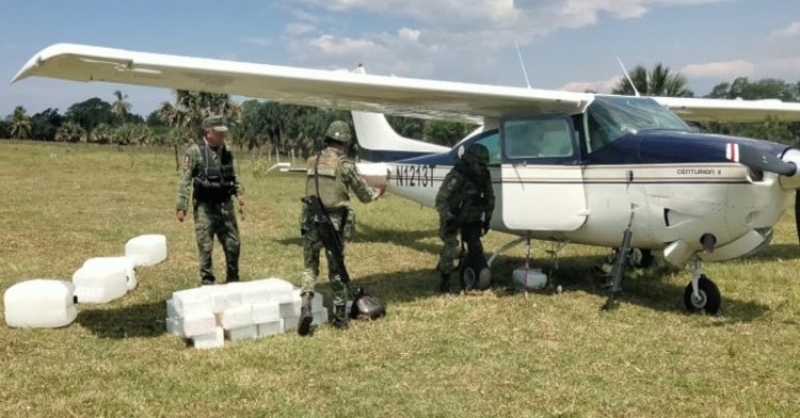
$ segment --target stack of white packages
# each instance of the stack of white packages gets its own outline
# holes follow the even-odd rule
[[[233,341],[245,339],[252,339],[279,334],[295,328],[299,319],[301,304],[300,289],[283,279],[272,278],[259,280],[211,286],[205,286],[174,292],[172,298],[167,301],[167,312],[166,327],[168,332],[182,338],[191,339],[194,347],[201,349],[223,347],[225,339]],[[323,296],[316,292],[312,305],[313,324],[327,323],[328,314],[323,305]]]

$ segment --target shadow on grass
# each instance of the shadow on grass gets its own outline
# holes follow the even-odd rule
[[[685,306],[684,299],[685,287],[690,283],[691,272],[678,270],[668,264],[664,260],[658,259],[649,269],[627,269],[622,281],[622,293],[616,297],[617,303],[630,303],[658,311],[679,312],[690,315]],[[595,273],[593,268],[605,260],[601,257],[582,256],[584,257],[572,257],[560,260],[560,268],[556,271],[554,280],[539,294],[554,294],[556,286],[561,285],[565,292],[582,291],[604,297],[603,302],[597,306],[599,310],[608,295],[609,278]],[[768,306],[754,302],[725,297],[725,288],[721,288],[721,308],[717,316],[735,322],[748,322],[758,319],[770,310]],[[666,282],[663,278],[675,274],[685,278],[685,285],[677,285]],[[520,265],[524,260],[520,259],[517,263],[512,263],[511,268],[505,277],[510,277],[514,266]]]
[[[747,257],[745,259],[757,261],[764,261],[787,260],[800,258],[800,245],[787,243],[785,244],[773,244],[757,253]]]
[[[102,338],[112,338],[116,339],[150,337],[158,337],[166,332],[165,324],[166,306],[164,301],[154,302],[107,309],[95,309],[90,305],[81,305],[76,322],[96,335]]]
[[[418,251],[438,254],[441,249],[441,245],[437,240],[437,243],[431,243],[419,242],[419,240],[434,237],[438,237],[438,229],[434,229],[415,231],[383,229],[379,229],[367,224],[360,223],[356,226],[356,230],[347,243],[364,243],[387,242],[398,243]],[[295,237],[279,239],[275,241],[283,245],[290,245],[303,246],[303,241],[302,237],[299,236]]]
[[[691,314],[685,309],[684,296],[685,287],[668,283],[662,279],[678,271],[659,259],[651,268],[644,270],[628,270],[622,282],[623,292],[616,297],[617,304],[632,304],[659,311]],[[418,270],[393,272],[361,277],[354,277],[352,287],[364,287],[366,291],[383,299],[388,305],[413,301],[421,298],[441,296],[436,290],[439,282],[439,275],[432,269],[427,268]],[[557,294],[555,288],[561,284],[564,294],[579,291],[603,297],[596,308],[600,310],[608,295],[607,287],[608,279],[593,273],[593,268],[604,261],[604,257],[592,256],[560,257],[559,267],[548,284],[544,289],[530,292],[538,296],[546,297]],[[724,322],[746,322],[755,320],[769,311],[770,307],[755,302],[739,300],[725,296],[725,292],[722,288],[722,307],[717,317],[728,320]],[[511,278],[513,270],[524,263],[524,258],[505,258],[497,259],[492,268],[493,284],[492,291],[500,297],[515,297]],[[691,276],[686,270],[685,275],[687,285]],[[321,291],[328,292],[327,284],[321,287]],[[535,267],[542,264],[535,262]],[[613,315],[613,310],[607,314]]]

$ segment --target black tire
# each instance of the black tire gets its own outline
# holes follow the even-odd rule
[[[653,264],[654,258],[650,249],[631,248],[629,254],[627,261],[629,267],[636,269],[647,269]]]
[[[471,260],[469,258],[462,263],[462,266],[459,270],[459,277],[463,290],[485,290],[491,287],[491,273],[483,256],[481,256]]]
[[[716,315],[719,311],[721,303],[721,295],[719,290],[715,283],[709,279],[705,275],[701,275],[698,281],[698,288],[700,296],[700,300],[695,300],[692,295],[693,293],[691,281],[687,286],[684,293],[684,299],[685,305],[688,311],[693,313],[700,312],[704,312],[711,315]]]

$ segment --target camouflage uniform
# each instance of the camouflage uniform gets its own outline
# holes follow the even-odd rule
[[[380,196],[381,192],[371,188],[360,178],[356,167],[343,150],[334,146],[329,146],[317,156],[310,157],[307,162],[306,196],[318,196],[330,217],[335,229],[339,234],[339,240],[343,246],[348,233],[347,223],[352,222],[353,214],[349,206],[349,189],[353,191],[361,202],[366,203],[374,201]],[[321,236],[320,221],[305,203],[301,213],[301,233],[303,237],[304,269],[302,280],[303,311],[298,326],[298,332],[302,335],[306,335],[311,322],[310,305],[319,272],[320,252],[324,246]],[[348,297],[348,288],[326,250],[328,269],[328,276],[333,291],[334,325],[344,328],[347,324],[347,316],[345,310],[345,304]],[[349,125],[341,121],[334,121],[326,133],[327,141],[335,141],[347,145],[350,141]],[[317,181],[320,189],[317,194]]]
[[[178,186],[176,209],[187,211],[191,185],[192,189],[193,214],[199,258],[201,280],[202,284],[213,284],[215,280],[212,267],[212,253],[214,236],[217,236],[222,245],[226,261],[226,282],[239,281],[240,239],[232,196],[242,196],[244,191],[234,168],[233,157],[224,143],[216,149],[210,148],[204,138],[192,145],[185,151],[183,168]],[[221,189],[204,188],[204,180],[219,181],[215,174],[215,169],[221,169],[224,184]],[[222,123],[213,117],[203,121],[204,128]]]
[[[466,242],[470,252],[482,254],[483,250],[480,240],[482,228],[485,234],[490,225],[495,203],[495,199],[490,174],[486,166],[488,162],[488,151],[482,144],[472,144],[465,155],[446,176],[436,196],[435,204],[439,217],[439,235],[444,244],[437,267],[443,278],[439,289],[444,292],[449,291],[449,278],[454,269],[453,262],[459,253],[457,234],[461,232],[462,239]]]

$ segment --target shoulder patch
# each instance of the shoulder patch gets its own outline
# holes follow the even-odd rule
[[[448,182],[447,187],[447,188],[449,191],[453,191],[456,187],[458,183],[458,179],[457,178],[453,178]]]
[[[185,156],[184,161],[184,170],[190,169],[189,168],[191,164],[191,155],[188,154],[188,152]]]

